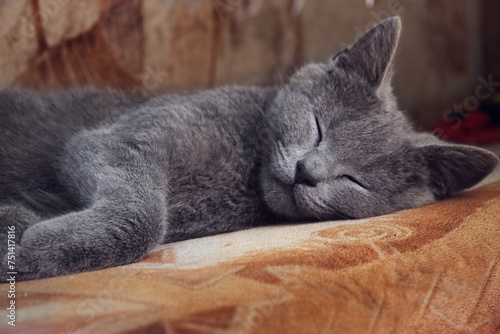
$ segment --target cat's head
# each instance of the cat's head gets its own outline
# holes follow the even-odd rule
[[[266,115],[266,129],[268,133],[260,180],[264,198],[270,209],[279,215],[291,219],[363,218],[426,204],[476,184],[492,171],[498,161],[495,155],[485,150],[469,146],[448,144],[440,141],[430,134],[419,134],[415,132],[397,107],[390,83],[392,72],[391,66],[401,29],[400,18],[394,17],[382,22],[369,31],[348,49],[344,50],[325,63],[305,65],[281,87]]]

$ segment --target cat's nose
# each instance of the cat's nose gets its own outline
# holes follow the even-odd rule
[[[303,160],[299,160],[296,165],[295,180],[295,184],[301,184],[312,187],[316,187],[317,181],[313,176],[306,166],[306,165]]]

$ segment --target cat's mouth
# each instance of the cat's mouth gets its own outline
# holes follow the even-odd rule
[[[294,184],[292,180],[290,179],[292,183],[284,181],[282,178],[269,172],[265,171],[261,178],[262,181],[261,186],[263,191],[264,199],[270,209],[275,213],[293,220],[300,220],[307,219],[309,216],[307,207],[304,207],[304,196],[308,197],[303,186]]]
[[[264,187],[265,192],[267,193],[266,200],[270,208],[277,213],[294,220],[303,220],[319,218],[318,213],[312,212],[313,208],[310,203],[308,192],[311,190],[307,186],[294,184],[289,184],[275,176],[270,176]]]

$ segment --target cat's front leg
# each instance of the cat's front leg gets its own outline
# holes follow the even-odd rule
[[[67,153],[62,162],[62,173],[61,178],[66,186],[81,200],[85,209],[42,221],[28,227],[22,235],[16,248],[16,268],[18,280],[41,278],[82,272],[126,264],[140,260],[153,248],[162,242],[167,228],[166,182],[161,174],[156,174],[155,161],[147,150],[142,151],[138,146],[132,147],[108,133],[97,131],[76,137],[68,145]],[[0,275],[6,274],[4,269]]]
[[[140,260],[145,254],[162,241],[164,233],[165,211],[160,206],[165,203],[152,197],[149,203],[142,202],[112,203],[104,201],[88,209],[78,212],[65,215],[38,223],[28,228],[23,234],[19,243],[16,248],[16,268],[19,280],[23,280],[56,276],[106,268],[130,263]]]

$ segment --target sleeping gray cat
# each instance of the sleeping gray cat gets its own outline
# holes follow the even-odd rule
[[[6,248],[8,227],[15,226],[16,248],[15,268],[18,280],[56,276],[121,265],[137,261],[159,244],[279,222],[369,217],[427,204],[480,182],[496,165],[498,160],[493,154],[478,148],[443,143],[429,134],[416,134],[398,109],[390,87],[391,65],[400,31],[400,18],[390,18],[370,30],[352,46],[325,63],[305,65],[283,85],[268,88],[250,87],[227,87],[193,94],[157,96],[140,102],[124,92],[85,89],[45,94],[24,90],[6,90],[0,93],[0,218],[2,241],[2,281],[8,273]]]

